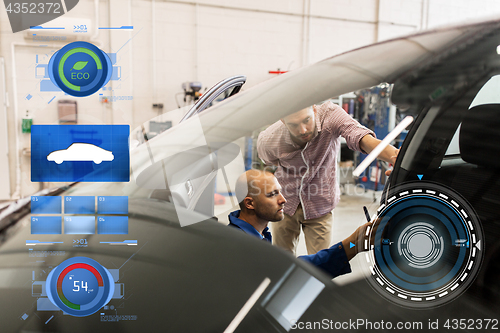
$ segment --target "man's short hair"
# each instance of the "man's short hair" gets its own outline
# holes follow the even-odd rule
[[[265,175],[274,175],[270,172],[256,169],[251,169],[242,174],[238,179],[235,187],[236,197],[238,201],[240,208],[244,208],[243,202],[246,197],[254,197],[260,194],[261,189],[254,183],[258,178]]]

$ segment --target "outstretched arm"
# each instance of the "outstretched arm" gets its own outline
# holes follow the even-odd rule
[[[396,161],[399,150],[392,146],[393,145],[388,145],[381,153],[378,158],[382,160],[390,163],[394,165]],[[365,135],[360,142],[360,148],[367,153],[370,153],[381,141],[377,139],[370,135]],[[387,170],[385,173],[387,177],[391,174],[392,170]]]
[[[375,138],[371,135],[365,135],[360,141],[360,148],[368,154],[382,141]],[[388,145],[381,153],[378,158],[389,163],[394,164],[396,160],[399,150],[392,145]]]
[[[357,228],[349,237],[327,249],[324,249],[315,254],[310,255],[300,256],[299,258],[308,262],[321,269],[332,276],[332,278],[351,272],[349,262],[356,254],[365,250],[364,245],[365,240],[368,240],[367,231],[368,228],[376,228],[371,233],[371,244],[373,244],[374,236],[375,236],[377,223],[375,223],[375,227],[373,222],[368,222]],[[355,245],[351,247],[351,243]]]

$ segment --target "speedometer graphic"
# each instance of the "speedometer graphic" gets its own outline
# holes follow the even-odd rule
[[[46,283],[47,294],[52,303],[57,306],[66,313],[71,315],[81,317],[90,315],[96,312],[111,300],[114,293],[114,282],[110,272],[96,261],[92,259],[84,257],[75,257],[66,260],[52,270],[48,276]]]
[[[373,250],[365,253],[367,265],[366,276],[372,287],[384,297],[402,306],[414,308],[427,308],[444,304],[453,300],[465,291],[474,280],[482,262],[484,242],[481,224],[472,207],[461,196],[450,189],[437,184],[426,182],[418,182],[403,185],[391,190],[386,203],[382,204],[377,211],[377,220],[365,247]]]

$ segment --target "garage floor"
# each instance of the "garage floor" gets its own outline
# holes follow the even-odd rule
[[[346,238],[359,226],[367,222],[362,207],[366,206],[371,216],[375,213],[379,206],[381,192],[366,191],[351,184],[347,184],[344,188],[344,193],[341,197],[340,201],[334,211],[334,223],[332,233],[332,245]],[[335,283],[341,285],[353,282],[360,279],[364,278],[361,262],[365,256],[357,255],[351,262],[352,273],[341,276],[334,279]],[[225,224],[229,223],[227,216],[231,211],[240,208],[232,208],[231,202],[230,198],[226,197],[226,201],[224,205],[219,205],[215,206],[215,213],[221,223]],[[303,233],[301,233],[298,247],[296,255],[302,255],[307,254]]]

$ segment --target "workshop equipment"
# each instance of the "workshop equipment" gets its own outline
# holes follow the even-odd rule
[[[200,91],[202,87],[202,83],[200,82],[186,82],[182,83],[182,88],[184,92],[184,99],[185,105],[187,105],[195,102],[199,99],[201,95]]]
[[[390,101],[391,85],[384,83],[377,86],[357,92],[356,91],[357,99],[355,105],[354,116],[357,117],[360,123],[370,129],[375,133],[377,138],[382,140],[392,130],[395,120],[396,114],[391,108],[395,108]],[[376,160],[374,160],[359,177],[355,178],[356,184],[361,185],[366,189],[378,191],[383,190],[383,185],[386,179],[385,172],[387,169],[387,163]],[[359,153],[355,155],[355,166],[357,167],[368,155]]]

